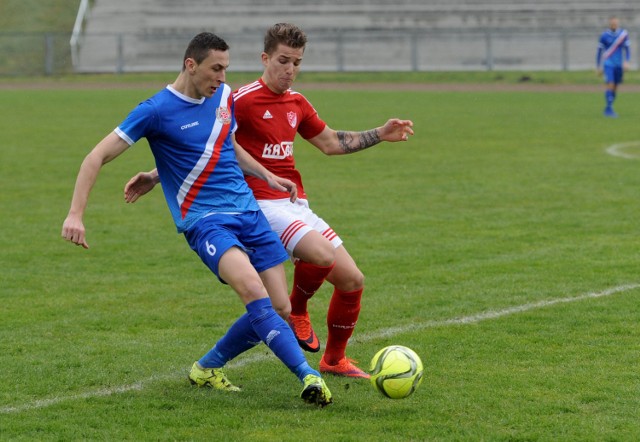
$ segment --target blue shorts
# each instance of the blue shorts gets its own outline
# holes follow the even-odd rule
[[[623,79],[623,66],[606,66],[606,64],[603,68],[603,73],[604,79],[607,84],[613,83],[614,84],[618,84],[622,83]]]
[[[194,250],[209,269],[224,283],[219,274],[219,260],[226,251],[235,246],[244,251],[248,256],[251,263],[258,273],[281,264],[288,259],[288,255],[279,238],[271,229],[267,220],[261,211],[236,214],[212,214],[201,219],[183,234],[190,246]]]

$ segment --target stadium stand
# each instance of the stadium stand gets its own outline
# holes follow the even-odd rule
[[[627,29],[640,27],[640,3],[636,0],[547,0],[529,1],[507,0],[397,0],[393,3],[386,0],[153,0],[95,0],[85,18],[84,32],[79,41],[76,71],[96,71],[175,70],[179,65],[186,42],[198,31],[209,30],[222,36],[231,44],[233,67],[240,70],[260,70],[261,37],[266,27],[275,22],[288,21],[298,24],[309,34],[311,40],[304,66],[317,70],[400,69],[407,70],[486,67],[492,68],[502,64],[510,68],[525,68],[532,64],[545,68],[549,65],[566,69],[593,63],[595,32],[602,29],[611,13],[619,15]],[[382,53],[394,53],[401,62],[372,62]],[[528,60],[517,54],[516,46],[523,46],[521,53],[540,51],[538,59]],[[581,63],[560,62],[569,50]],[[452,59],[450,52],[461,52],[461,57]],[[433,43],[425,50],[427,39]],[[585,39],[584,48],[577,42]],[[556,48],[549,52],[550,42]]]

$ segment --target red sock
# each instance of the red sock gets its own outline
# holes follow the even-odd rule
[[[326,277],[334,267],[335,263],[333,263],[329,266],[319,266],[300,260],[295,265],[292,291],[290,297],[292,309],[291,313],[295,315],[305,314],[307,311],[307,302],[315,293],[319,289]]]
[[[346,292],[335,289],[331,299],[327,316],[328,336],[323,357],[325,361],[330,365],[335,365],[345,356],[345,352],[348,341],[352,335],[357,322],[361,306],[361,300],[363,288],[350,292]]]

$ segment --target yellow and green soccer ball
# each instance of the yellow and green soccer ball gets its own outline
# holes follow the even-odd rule
[[[407,347],[399,345],[393,345],[384,348],[377,352],[372,359],[370,365],[370,380],[374,388],[383,395],[392,399],[400,399],[408,397],[415,391],[422,381],[423,373],[423,365],[419,356],[411,349]]]

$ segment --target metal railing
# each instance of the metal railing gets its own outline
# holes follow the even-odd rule
[[[70,40],[71,57],[73,66],[76,66],[78,63],[78,55],[80,40],[89,5],[89,0],[81,0]]]
[[[329,32],[318,29],[308,31],[309,41],[305,54],[304,69],[308,71],[393,71],[566,70],[594,69],[597,40],[601,29],[557,30],[480,29],[468,30],[342,30]],[[76,72],[132,72],[175,71],[180,70],[184,48],[198,29],[189,34],[164,34],[160,35],[117,33],[108,34],[54,33],[0,33],[0,76],[23,75],[53,75]],[[222,35],[231,45],[231,69],[238,71],[261,71],[262,31]],[[640,56],[640,29],[629,29],[632,47],[632,68],[637,67]]]

